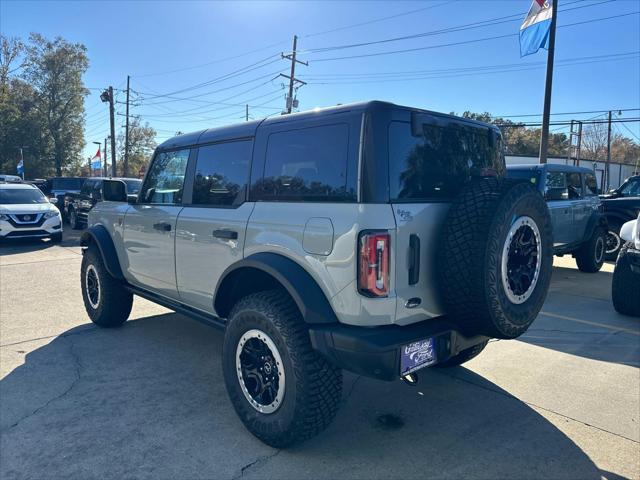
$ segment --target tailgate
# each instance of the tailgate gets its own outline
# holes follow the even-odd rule
[[[450,203],[397,203],[392,205],[396,223],[395,288],[397,297],[396,312],[396,324],[405,325],[444,314],[438,299],[437,290],[436,262],[437,256],[442,253],[438,251],[439,235]]]

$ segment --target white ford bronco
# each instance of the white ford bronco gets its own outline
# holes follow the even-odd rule
[[[334,418],[342,395],[342,369],[379,379],[416,381],[416,370],[430,366],[457,366],[481,353],[490,338],[512,339],[524,333],[538,314],[548,290],[553,250],[550,216],[544,199],[528,181],[507,180],[500,131],[493,126],[452,116],[380,102],[369,102],[311,111],[177,136],[158,146],[137,198],[127,197],[126,185],[118,180],[104,181],[103,200],[89,212],[89,228],[83,233],[82,292],[88,316],[100,327],[117,327],[128,319],[134,294],[224,330],[223,369],[229,398],[247,429],[270,446],[284,447],[319,434]]]

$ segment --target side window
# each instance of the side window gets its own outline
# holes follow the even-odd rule
[[[101,199],[102,184],[102,180],[97,180],[99,181],[95,181],[93,187],[92,191],[94,195],[95,198],[100,199]]]
[[[354,192],[349,192],[347,188],[347,171],[349,128],[347,124],[336,124],[275,133],[269,135],[263,177],[255,183],[253,192],[258,199],[288,201],[302,200],[321,201],[348,201],[355,200]]]
[[[551,171],[546,173],[545,193],[545,197],[548,201],[563,200],[567,200],[569,197],[566,180],[567,182],[566,174],[562,172],[557,172]]]
[[[584,175],[585,183],[585,195],[590,196],[594,196],[598,194],[597,181],[595,175],[591,173],[587,173]]]
[[[580,173],[567,173],[567,183],[568,193],[569,199],[577,199],[582,198],[582,184],[581,177]]]
[[[93,180],[85,180],[82,185],[80,192],[80,193],[84,195],[88,195],[92,193],[93,185]]]
[[[199,147],[193,189],[192,205],[211,205],[228,206],[241,204],[244,200],[249,173],[249,167],[252,151],[253,142],[244,140]]]
[[[638,180],[631,180],[621,189],[620,193],[624,196],[640,196],[640,179]]]
[[[165,204],[181,204],[185,173],[190,152],[189,148],[182,150],[158,153],[154,159],[143,188],[141,198],[142,203]]]

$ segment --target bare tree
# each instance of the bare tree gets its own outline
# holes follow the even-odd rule
[[[0,35],[0,85],[4,90],[9,80],[9,75],[15,72],[24,66],[24,62],[20,62],[17,66],[12,67],[12,64],[18,60],[24,50],[24,45],[20,39],[13,37],[7,37],[3,35]]]
[[[582,151],[581,156],[588,159],[593,160],[605,159],[607,155],[607,125],[604,123],[595,123],[588,125],[583,129],[582,140]]]

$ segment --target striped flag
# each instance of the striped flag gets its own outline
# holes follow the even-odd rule
[[[22,158],[17,165],[17,171],[18,175],[20,175],[24,174],[24,162]]]
[[[94,156],[91,160],[91,167],[93,170],[102,169],[101,153],[99,148]]]
[[[523,23],[520,28],[520,51],[521,57],[535,53],[541,48],[548,49],[549,37],[552,15],[552,7],[550,3],[544,0],[533,0],[531,7]]]

